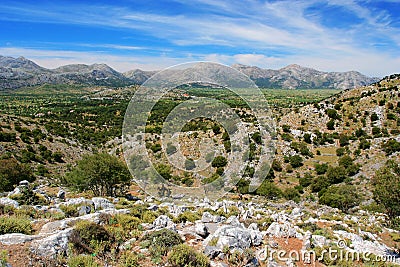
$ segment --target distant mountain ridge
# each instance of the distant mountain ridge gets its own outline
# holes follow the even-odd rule
[[[324,88],[333,89],[348,89],[368,85],[378,81],[380,78],[372,78],[355,71],[341,72],[324,72],[313,69],[300,66],[296,64],[289,65],[278,70],[264,69],[258,67],[235,64],[231,66],[247,75],[260,87],[272,88],[276,88],[299,89],[297,88],[312,89]]]
[[[123,73],[117,71],[105,64],[94,64],[90,65],[80,64],[74,64],[62,66],[54,69],[49,69],[42,67],[31,61],[23,57],[16,58],[0,56],[0,90],[10,90],[28,86],[33,86],[45,84],[77,84],[111,86],[123,86],[135,84],[142,84],[158,71],[146,71],[138,69],[133,70]],[[302,88],[317,89],[321,88],[336,89],[344,89],[353,88],[370,84],[378,81],[380,79],[368,77],[356,71],[344,72],[324,72],[294,64],[277,70],[268,69],[264,69],[257,67],[237,64],[231,66],[247,75],[260,87],[297,89]]]

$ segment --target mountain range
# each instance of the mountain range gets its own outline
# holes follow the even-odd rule
[[[123,86],[135,84],[141,84],[158,71],[146,71],[138,69],[133,70],[123,73],[117,71],[105,64],[94,64],[90,65],[80,64],[75,64],[63,66],[53,69],[48,69],[40,66],[32,61],[22,57],[15,58],[11,57],[0,56],[0,90],[10,90],[22,87],[33,86],[45,84],[79,84],[105,86]],[[235,63],[232,67],[242,72],[250,77],[259,87],[271,88],[302,89],[344,89],[353,88],[370,84],[378,81],[379,79],[366,76],[356,71],[342,72],[325,72],[293,64],[277,70],[269,69],[264,69],[254,66],[249,66]]]

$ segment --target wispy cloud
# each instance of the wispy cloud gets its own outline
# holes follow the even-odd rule
[[[250,0],[246,1],[232,0],[193,0],[189,2],[181,0],[176,0],[170,3],[172,9],[153,8],[137,4],[133,8],[125,3],[104,4],[63,2],[40,4],[12,3],[4,2],[0,4],[0,21],[13,21],[84,26],[99,30],[110,29],[120,32],[121,36],[135,36],[131,42],[118,40],[108,43],[78,41],[75,46],[97,49],[104,49],[103,53],[92,51],[74,51],[72,46],[66,46],[64,52],[57,52],[50,45],[42,50],[49,53],[45,63],[38,47],[24,50],[22,45],[15,51],[30,52],[45,64],[51,65],[51,54],[55,62],[68,61],[72,62],[86,60],[88,64],[94,61],[107,61],[121,70],[126,68],[130,60],[137,60],[139,65],[146,67],[153,66],[159,69],[166,63],[178,63],[187,60],[213,59],[231,63],[235,62],[262,66],[281,67],[285,64],[296,63],[327,70],[360,70],[370,75],[382,75],[399,70],[400,46],[400,29],[395,25],[400,21],[399,17],[383,9],[379,9],[370,4],[374,1],[336,0],[312,0],[304,1],[296,0],[264,1]],[[343,10],[343,14],[349,14],[344,21],[335,20],[335,15],[328,12],[332,10]],[[113,50],[125,51],[133,54],[128,54],[129,59],[113,54]],[[176,3],[181,5],[180,10],[173,10]],[[71,57],[56,57],[58,53]],[[0,53],[8,52],[7,48],[2,48]],[[328,24],[326,16],[332,19]]]

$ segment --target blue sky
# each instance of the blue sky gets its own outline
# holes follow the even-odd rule
[[[139,0],[125,1],[79,1],[75,0],[63,1],[17,1],[1,0],[0,5],[0,55],[15,56],[24,56],[45,67],[54,68],[64,64],[81,63],[87,64],[98,63],[105,63],[119,71],[125,71],[137,68],[148,70],[160,69],[176,64],[191,61],[212,61],[227,64],[238,63],[276,69],[294,63],[326,71],[341,71],[356,70],[371,76],[381,76],[400,72],[400,0],[377,1],[369,0],[307,0],[303,1],[289,0],[250,1],[242,0],[209,0],[143,1]]]

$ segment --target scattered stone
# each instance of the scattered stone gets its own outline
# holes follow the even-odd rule
[[[30,250],[34,254],[40,257],[55,258],[58,256],[67,254],[68,248],[68,241],[70,236],[72,232],[72,228],[69,228],[46,237],[42,239],[34,240],[31,244]]]
[[[168,216],[164,215],[160,215],[159,217],[155,219],[152,225],[153,229],[160,229],[165,228],[169,229],[174,230],[176,229],[176,225]]]
[[[26,242],[29,242],[38,238],[39,238],[39,236],[29,235],[27,235],[19,233],[10,233],[12,234],[8,234],[0,235],[0,243],[4,244],[5,245],[9,245],[22,244]]]
[[[202,216],[201,222],[202,221],[204,223],[209,223],[214,221],[214,216],[208,212],[204,212]]]
[[[64,200],[65,200],[66,194],[66,192],[65,191],[61,189],[62,190],[59,190],[57,194],[57,198]]]
[[[28,187],[29,186],[29,182],[27,180],[23,180],[19,182],[19,186],[24,187]]]
[[[7,197],[4,197],[0,198],[0,205],[9,206],[13,206],[14,208],[18,208],[19,205],[18,202]]]
[[[206,246],[204,249],[204,254],[211,259],[213,259],[217,257],[221,252],[222,251],[215,246]]]
[[[81,198],[71,198],[69,199],[65,202],[60,203],[57,205],[67,205],[65,206],[74,205],[91,205],[89,206],[93,205],[93,201],[91,200],[86,199],[83,197],[79,197]]]
[[[153,211],[154,211],[158,210],[159,206],[157,205],[153,204],[151,205],[146,209]]]
[[[204,238],[208,236],[209,234],[209,232],[207,226],[202,222],[196,222],[194,228],[195,226],[195,233]]]
[[[241,224],[236,216],[230,216],[226,221],[226,223],[231,225],[234,226],[241,226]]]
[[[326,237],[319,235],[312,235],[312,244],[317,247],[322,247],[326,245],[327,244],[327,240]]]
[[[89,206],[81,206],[78,208],[78,212],[79,216],[81,216],[86,215],[91,213],[91,207]]]
[[[115,207],[116,206],[107,199],[100,197],[95,197],[91,199],[93,200],[95,210],[106,209],[114,209]]]

